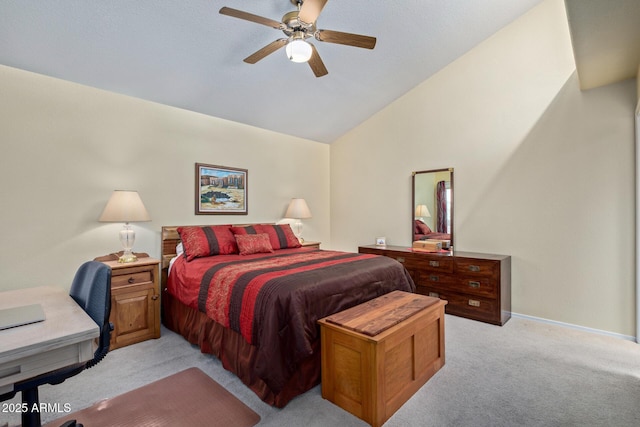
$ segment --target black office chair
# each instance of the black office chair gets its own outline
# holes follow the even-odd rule
[[[17,392],[22,392],[22,402],[27,404],[28,408],[39,407],[38,386],[45,384],[60,384],[68,378],[78,374],[83,370],[93,367],[102,360],[109,350],[110,337],[114,326],[109,321],[111,306],[111,269],[103,263],[95,261],[89,261],[80,266],[73,280],[69,294],[99,326],[100,332],[98,340],[98,346],[94,354],[94,358],[89,361],[70,366],[29,379],[15,384],[13,391],[0,396],[0,401],[13,398]],[[37,427],[41,425],[40,415],[38,411],[31,413],[22,413],[22,427]],[[71,422],[64,425],[76,425]]]

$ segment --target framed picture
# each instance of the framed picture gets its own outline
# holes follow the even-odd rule
[[[234,214],[243,215],[247,215],[247,179],[248,171],[244,169],[197,163],[196,162],[195,185],[196,189],[195,194],[195,215],[230,215]]]
[[[386,246],[386,238],[384,237],[377,237],[376,240],[376,246]]]

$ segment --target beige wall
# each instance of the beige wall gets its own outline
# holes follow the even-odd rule
[[[280,221],[291,197],[305,197],[314,217],[304,221],[304,236],[309,240],[329,241],[329,146],[87,87],[7,67],[0,66],[0,173],[2,208],[0,212],[1,245],[0,250],[0,290],[48,284],[68,287],[76,268],[84,261],[120,249],[117,233],[122,224],[98,223],[98,218],[113,189],[138,189],[153,222],[133,224],[138,236],[134,250],[147,252],[157,257],[160,250],[160,226],[165,225],[273,221]],[[248,169],[248,216],[194,216],[195,166],[196,162],[244,168]]]
[[[372,244],[375,236],[386,236],[388,244],[406,245],[410,243],[411,194],[411,171],[454,167],[455,249],[512,255],[513,312],[631,336],[635,333],[633,238],[634,223],[633,162],[633,112],[635,100],[634,80],[582,93],[578,89],[563,1],[547,0],[373,117],[331,146],[331,230],[333,247],[353,251],[361,244]]]
[[[385,235],[389,244],[409,245],[411,234],[411,171],[455,167],[455,237],[456,249],[509,254],[513,256],[513,308],[515,312],[627,335],[634,335],[633,246],[633,110],[636,100],[633,80],[582,93],[578,89],[562,0],[548,0],[330,146],[325,145],[0,66],[0,186],[1,208],[0,290],[45,284],[68,286],[75,269],[82,261],[120,249],[116,236],[120,226],[96,221],[112,189],[138,189],[154,221],[134,225],[139,237],[135,249],[159,256],[161,225],[279,221],[291,197],[306,197],[314,216],[303,223],[306,240],[322,240],[323,247],[350,250]],[[249,216],[194,216],[194,165],[197,161],[249,169]]]

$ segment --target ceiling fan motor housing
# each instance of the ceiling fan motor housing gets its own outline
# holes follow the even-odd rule
[[[304,33],[305,37],[311,37],[312,34],[315,33],[315,24],[307,24],[299,20],[298,15],[299,11],[292,11],[285,14],[282,19],[282,23],[284,24],[283,32],[288,36],[292,36],[295,32],[300,32]]]

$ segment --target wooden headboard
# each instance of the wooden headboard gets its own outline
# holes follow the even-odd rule
[[[161,234],[161,252],[162,270],[168,268],[171,259],[176,256],[176,246],[180,241],[180,237],[177,230],[180,226],[163,226]]]

